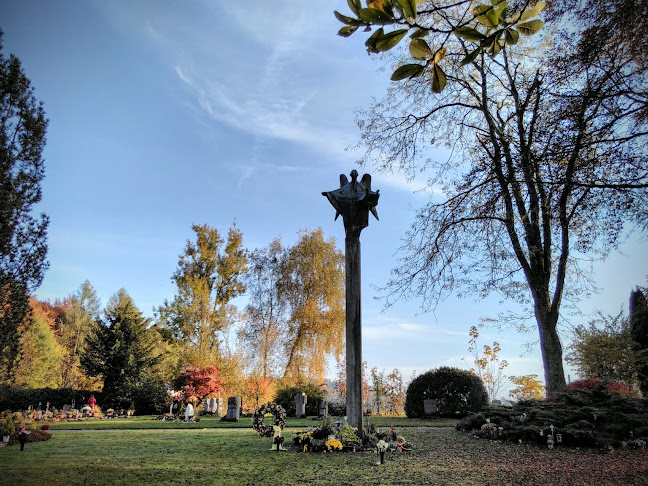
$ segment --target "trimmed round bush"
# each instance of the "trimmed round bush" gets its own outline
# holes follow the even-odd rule
[[[477,376],[469,371],[448,367],[441,367],[416,377],[408,387],[406,396],[405,409],[406,415],[411,418],[416,417],[425,417],[424,399],[437,399],[438,416],[461,416],[478,411],[488,404],[488,395],[482,380]]]

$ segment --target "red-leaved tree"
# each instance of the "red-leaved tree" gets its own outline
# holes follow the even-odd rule
[[[176,379],[173,384],[175,389],[182,392],[184,401],[187,402],[193,402],[204,399],[210,394],[220,392],[223,388],[222,381],[218,376],[218,369],[212,366],[208,366],[203,368],[197,368],[186,366],[181,373]]]

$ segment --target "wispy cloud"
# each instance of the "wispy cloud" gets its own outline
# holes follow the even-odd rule
[[[363,337],[368,340],[376,341],[411,340],[415,340],[418,342],[442,342],[445,340],[455,340],[450,336],[458,336],[465,337],[466,333],[455,332],[443,329],[435,325],[428,325],[392,317],[381,316],[374,319],[365,319],[363,326]]]

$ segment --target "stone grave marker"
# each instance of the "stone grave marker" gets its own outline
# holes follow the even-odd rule
[[[227,420],[238,421],[240,417],[241,397],[229,397],[228,400]]]
[[[426,415],[430,415],[434,413],[438,412],[437,400],[435,399],[425,399],[424,402],[424,411]]]
[[[328,416],[328,402],[325,400],[320,400],[319,407],[319,416],[322,417]]]
[[[294,396],[296,408],[296,415],[295,413],[296,418],[299,418],[306,414],[306,410],[305,408],[307,401],[307,396],[304,392],[298,393]]]

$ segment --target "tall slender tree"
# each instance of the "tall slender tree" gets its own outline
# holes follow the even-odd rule
[[[29,296],[41,283],[48,264],[46,260],[47,247],[46,238],[49,220],[45,213],[36,218],[32,214],[34,207],[41,199],[41,182],[44,176],[44,160],[42,154],[46,140],[47,121],[42,104],[37,101],[31,84],[22,69],[19,59],[13,55],[5,57],[2,51],[2,31],[0,31],[0,383],[13,381],[14,367],[19,358],[21,327],[29,313]]]
[[[245,309],[244,320],[244,325],[240,332],[240,337],[244,345],[249,349],[262,378],[278,375],[283,355],[283,347],[286,334],[287,306],[285,300],[279,298],[279,287],[281,275],[281,269],[285,256],[284,250],[279,239],[275,239],[266,248],[258,249],[249,255],[250,264],[246,282],[249,298],[248,304]]]
[[[200,367],[217,364],[222,370],[221,355],[221,344],[224,338],[224,332],[233,324],[235,309],[229,302],[245,292],[243,277],[247,270],[247,257],[242,242],[242,233],[234,224],[230,230],[225,241],[216,229],[207,225],[195,225],[191,227],[195,234],[195,241],[187,241],[184,252],[180,255],[177,269],[171,278],[176,286],[176,295],[172,301],[165,301],[163,305],[156,310],[160,327],[167,330],[169,338],[185,347],[189,364]]]
[[[86,380],[80,368],[80,357],[85,350],[86,340],[92,330],[100,312],[100,302],[94,289],[87,279],[82,284],[77,292],[73,294],[62,303],[64,310],[60,325],[60,341],[65,351],[62,375],[63,387],[75,387]]]
[[[318,228],[313,231],[305,230],[301,232],[298,242],[288,250],[287,256],[282,268],[279,294],[289,305],[289,315],[286,346],[286,355],[287,359],[284,377],[295,382],[308,378],[320,382],[324,379],[329,355],[339,357],[344,344],[344,255],[337,249],[334,237],[325,241],[322,229]]]

